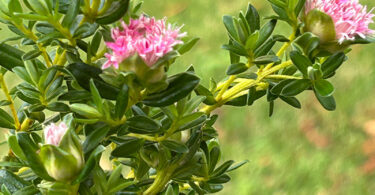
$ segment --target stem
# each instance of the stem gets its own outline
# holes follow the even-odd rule
[[[270,76],[266,76],[265,78],[272,79],[294,79],[298,80],[299,79],[303,79],[300,77],[298,77],[286,75],[268,75]]]
[[[60,22],[56,21],[55,22],[52,18],[52,20],[49,20],[48,22],[53,25],[56,29],[57,30],[67,39],[68,39],[70,43],[72,46],[76,46],[76,42],[69,30],[69,29],[64,28],[61,24]]]
[[[222,96],[232,83],[236,78],[236,76],[234,75],[230,76],[229,78],[224,84],[219,93],[216,97],[216,101],[220,101],[222,97]]]
[[[291,44],[295,39],[296,38],[295,34],[296,36],[296,27],[295,29],[294,27],[293,32],[289,37],[289,39],[288,37],[289,41],[283,44],[283,45],[277,53],[276,55],[279,57],[281,57],[284,53],[285,51]],[[275,63],[272,63],[268,64],[265,68],[265,70],[267,70],[271,68],[274,64]]]
[[[167,167],[167,168],[158,172],[155,179],[153,183],[143,194],[144,195],[155,195],[164,189],[167,183],[169,182],[174,171],[176,169],[175,166],[170,166],[172,167]]]
[[[258,73],[258,77],[256,80],[248,79],[238,83],[238,84],[226,91],[222,96],[221,100],[219,101],[214,105],[210,106],[206,106],[199,111],[209,114],[214,110],[219,107],[223,105],[228,101],[229,101],[234,98],[232,97],[237,97],[236,95],[252,87],[257,85],[262,82],[263,79],[272,74],[276,72],[293,64],[291,60],[290,60],[283,63],[273,67],[267,70],[263,70]]]
[[[163,136],[154,136],[156,137],[144,135],[133,133],[131,133],[127,134],[127,136],[139,138],[154,142],[160,142],[165,140],[171,136],[178,128],[177,124],[178,120],[177,120],[173,122],[171,126],[166,132]]]
[[[4,77],[1,73],[0,78],[0,84],[3,91],[7,99],[10,103],[9,107],[10,107],[12,114],[14,119],[15,125],[16,130],[20,130],[21,126],[18,118],[16,108],[15,110],[14,102],[10,95],[4,79]]]
[[[24,27],[24,25],[22,24],[13,23],[20,31],[24,33],[27,37],[35,42],[37,42],[38,38],[32,31]],[[40,52],[41,52],[44,59],[46,63],[47,67],[51,67],[52,65],[52,63],[46,50],[41,43],[37,43],[39,44],[36,44]]]

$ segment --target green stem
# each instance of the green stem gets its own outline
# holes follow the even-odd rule
[[[8,101],[10,102],[9,106],[10,108],[14,119],[15,125],[16,130],[20,130],[21,126],[20,122],[18,118],[16,109],[15,108],[14,102],[12,98],[9,93],[7,86],[5,82],[4,77],[1,73],[0,75],[0,85]]]
[[[295,40],[296,36],[295,37],[296,33],[296,27],[295,29],[294,27],[293,32],[288,39],[289,39],[289,41],[283,44],[283,45],[279,50],[276,55],[280,58],[283,55],[287,48],[289,48],[292,42]],[[271,68],[274,64],[275,63],[272,63],[268,64],[265,68],[265,70],[267,70]]]
[[[265,69],[259,72],[256,80],[250,79],[240,82],[236,85],[225,92],[222,96],[221,100],[219,101],[214,105],[210,106],[206,106],[199,111],[209,114],[214,110],[219,107],[223,105],[228,101],[229,101],[239,93],[252,87],[257,85],[262,82],[263,79],[272,74],[276,72],[293,64],[291,60],[285,62],[266,70]]]
[[[153,183],[143,194],[144,195],[155,195],[163,190],[168,182],[171,180],[171,177],[176,168],[174,167],[176,166],[171,166],[164,169],[165,170],[160,170],[157,174],[155,179]]]
[[[38,37],[32,31],[28,29],[22,24],[13,23],[16,27],[30,39],[36,42],[38,41]],[[39,50],[42,54],[41,54],[44,59],[44,60],[46,63],[47,67],[51,67],[52,65],[52,63],[47,52],[45,47],[43,47],[43,44],[39,43],[37,44],[36,44]]]
[[[294,80],[302,79],[301,77],[297,77],[288,75],[268,75],[270,76],[266,76],[265,78],[270,79],[296,79]]]

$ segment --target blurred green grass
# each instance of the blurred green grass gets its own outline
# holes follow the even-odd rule
[[[231,174],[232,180],[220,194],[226,195],[233,194],[239,195],[260,194],[372,194],[375,190],[375,174],[362,172],[361,168],[368,158],[363,152],[362,145],[369,137],[364,131],[363,124],[367,121],[375,119],[375,59],[373,55],[375,45],[355,46],[348,60],[332,81],[336,87],[337,110],[333,112],[328,112],[322,109],[311,93],[306,93],[298,97],[303,105],[302,110],[297,110],[290,107],[281,102],[276,103],[275,112],[272,118],[268,117],[268,105],[263,99],[250,108],[241,108],[225,107],[216,111],[221,114],[217,126],[223,153],[223,158],[227,160],[232,159],[239,161],[249,159],[249,163]],[[217,80],[222,79],[229,62],[228,54],[219,47],[227,42],[226,33],[221,21],[222,15],[227,14],[236,15],[240,9],[245,10],[248,1],[240,0],[147,0],[144,4],[144,10],[149,14],[160,18],[167,16],[170,21],[179,25],[184,24],[184,30],[188,32],[190,36],[199,36],[201,40],[194,50],[180,58],[172,68],[172,72],[180,71],[193,64],[197,72],[203,79],[204,84],[208,83],[209,75]],[[262,16],[270,16],[272,12],[266,0],[251,0]],[[278,30],[287,36],[291,31],[284,23],[278,23]],[[368,0],[361,0],[370,7],[375,6],[375,2]],[[7,80],[14,85],[14,77],[8,75]],[[2,36],[6,37],[7,33],[1,30]],[[7,151],[0,144],[0,150]],[[0,132],[0,140],[5,136]]]

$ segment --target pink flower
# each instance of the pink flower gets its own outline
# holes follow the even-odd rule
[[[107,62],[103,65],[103,69],[113,66],[118,69],[120,63],[126,59],[136,54],[138,54],[148,66],[152,66],[159,59],[168,53],[172,51],[174,46],[184,43],[178,39],[186,35],[186,33],[180,33],[181,27],[175,28],[170,24],[166,25],[166,18],[159,20],[142,15],[139,19],[131,19],[128,25],[122,22],[122,29],[116,28],[112,30],[112,37],[115,42],[106,42],[106,45],[112,50],[112,54],[106,54]]]
[[[49,144],[57,146],[59,146],[60,143],[68,128],[65,123],[62,122],[58,125],[52,123],[44,128],[44,130],[45,144]]]
[[[369,28],[369,24],[373,23],[372,19],[374,15],[370,13],[374,10],[372,9],[367,13],[367,7],[360,4],[358,0],[307,0],[305,8],[305,14],[309,13],[311,10],[316,9],[320,11],[325,13],[331,17],[334,23],[336,32],[336,37],[340,43],[346,40],[354,40],[357,35],[363,38],[374,33],[374,31]]]

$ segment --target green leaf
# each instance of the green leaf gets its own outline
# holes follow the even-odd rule
[[[80,10],[81,0],[73,0],[75,1],[70,1],[70,5],[68,10],[61,24],[64,27],[70,29],[70,28],[72,24],[76,18]]]
[[[8,170],[2,169],[0,171],[0,185],[3,186],[3,185],[10,191],[8,192],[14,193],[19,190],[24,188],[30,185],[31,184],[27,182],[18,176]]]
[[[223,163],[223,164],[216,169],[215,170],[211,175],[211,178],[217,177],[225,173],[230,167],[234,162],[233,160],[230,160]]]
[[[272,38],[274,41],[281,42],[289,42],[290,40],[284,36],[282,35],[273,35]]]
[[[44,179],[49,181],[53,180],[48,174],[46,171],[40,158],[37,154],[37,150],[39,150],[39,149],[36,145],[31,139],[28,133],[22,132],[21,133],[17,133],[17,139],[19,144],[22,149],[24,154],[25,154],[27,161],[27,163],[33,171],[36,174]]]
[[[185,113],[190,113],[192,112],[199,107],[202,102],[205,101],[206,98],[207,97],[198,95],[194,97],[189,100],[186,105],[185,109]]]
[[[135,153],[143,146],[144,142],[144,140],[142,139],[128,139],[127,141],[118,146],[112,151],[111,155],[115,157],[125,157],[123,158],[131,157]]]
[[[102,38],[102,35],[98,30],[94,35],[93,39],[92,37],[91,47],[91,51],[94,56],[98,55],[97,54],[97,52],[100,46]]]
[[[70,111],[70,110],[69,106],[61,102],[55,102],[48,104],[46,108],[51,111],[56,112],[66,113]]]
[[[8,2],[8,8],[10,12],[23,12],[22,6],[19,0],[11,0],[9,1]]]
[[[101,143],[108,133],[110,129],[108,126],[104,125],[100,127],[91,131],[89,135],[88,134],[83,144],[82,145],[84,153],[86,154],[91,151],[99,145],[99,143]]]
[[[0,108],[0,127],[9,129],[13,129],[15,128],[14,121],[14,120],[7,112]]]
[[[16,162],[0,162],[0,167],[15,167],[20,168],[24,166],[22,163]]]
[[[112,5],[104,15],[96,19],[96,23],[104,25],[113,23],[119,20],[127,13],[129,6],[129,0],[121,0],[113,2],[112,1]]]
[[[282,8],[286,7],[286,5],[284,1],[280,0],[268,0],[269,2],[278,7]]]
[[[87,22],[77,28],[74,33],[73,36],[73,37],[83,39],[92,36],[97,30],[99,26],[99,25],[95,23],[93,24],[87,23]],[[101,35],[100,33],[96,33],[97,35],[96,40],[94,39],[91,41],[94,42],[94,40],[96,44],[100,44]],[[99,40],[98,42],[98,38],[100,38]],[[98,47],[97,45],[94,47]]]
[[[241,167],[250,161],[246,160],[244,160],[244,161],[237,163],[230,167],[226,172],[230,172],[235,170]]]
[[[89,82],[92,78],[93,79],[96,86],[99,91],[101,97],[104,98],[112,100],[116,100],[119,92],[119,89],[109,84],[104,82],[102,78],[98,75],[102,74],[102,70],[99,68],[82,63],[78,62],[76,63],[70,64],[67,68],[71,73],[79,84],[82,87],[87,90],[89,90],[90,89]]]
[[[258,47],[262,45],[271,35],[277,23],[277,20],[273,20],[275,19],[271,20],[263,26],[262,27],[259,32],[259,38],[256,44],[256,47]]]
[[[15,16],[19,18],[26,19],[24,20],[37,21],[47,21],[48,19],[48,17],[46,16],[36,14],[20,13],[14,13]]]
[[[274,63],[279,61],[279,58],[277,56],[273,55],[266,55],[264,56],[258,57],[252,62],[255,64],[261,65],[263,64]]]
[[[301,108],[301,104],[297,98],[293,97],[285,97],[281,96],[280,99],[281,99],[288,104],[294,107],[299,109]]]
[[[8,70],[12,71],[12,69],[18,66],[24,67],[24,64],[22,60],[22,56],[24,53],[20,50],[4,43],[2,44],[0,44],[0,66],[1,66]]]
[[[37,85],[39,81],[40,75],[38,68],[35,63],[34,63],[31,61],[26,61],[25,66],[26,70],[34,84]]]
[[[226,174],[222,174],[224,175],[221,175],[217,177],[212,178],[206,182],[209,182],[207,183],[217,184],[221,184],[229,182],[231,178]]]
[[[326,110],[330,111],[334,111],[336,108],[336,102],[333,96],[321,97],[323,96],[320,96],[315,90],[315,95],[320,103]]]
[[[28,0],[28,5],[30,5],[32,9],[32,10],[41,15],[49,15],[48,8],[43,5],[39,0]]]
[[[40,192],[34,185],[30,185],[17,191],[12,195],[32,195],[40,193]]]
[[[190,94],[195,88],[199,83],[200,79],[197,76],[190,72],[186,72],[175,75],[174,75],[168,78],[168,84],[169,82],[168,88],[160,92],[148,95],[143,101],[144,104],[149,106],[156,107],[163,107],[168,106],[180,100]]]
[[[298,2],[295,7],[294,12],[295,12],[295,16],[297,16],[297,18],[299,14],[303,8],[305,4],[306,0],[298,0]]]
[[[117,119],[121,119],[125,113],[126,110],[128,106],[129,96],[129,87],[125,84],[124,84],[121,89],[119,94],[118,95],[116,102],[115,111],[115,116]]]
[[[256,44],[258,40],[259,36],[259,31],[256,31],[248,37],[246,41],[245,47],[247,51],[251,51],[255,49],[256,48]]]
[[[46,22],[40,22],[36,24],[35,27],[36,30],[41,33],[47,35],[51,33],[55,32],[55,28],[53,27],[54,26]]]
[[[346,57],[344,53],[342,52],[337,52],[331,56],[321,65],[321,69],[323,73],[323,78],[328,78],[334,74],[337,69],[341,66],[346,59]]]
[[[7,106],[11,104],[11,102],[7,100],[0,100],[0,106]]]
[[[290,53],[290,57],[293,63],[304,76],[307,76],[307,68],[312,65],[311,61],[305,56],[301,54],[297,51],[291,51]]]
[[[269,53],[274,45],[275,45],[276,41],[272,39],[268,39],[264,44],[257,48],[254,52],[254,57],[256,58],[260,56],[263,56],[269,54]]]
[[[206,121],[207,117],[204,113],[198,112],[194,113],[193,113],[182,118],[179,122],[180,126],[181,125],[178,130],[178,131],[182,131],[183,130],[192,128],[197,126],[201,124]]]
[[[223,16],[223,21],[224,25],[228,32],[231,37],[235,40],[239,41],[239,38],[234,24],[233,17],[228,15],[224,15],[226,16]]]
[[[253,7],[249,2],[248,7],[248,8],[245,15],[246,15],[246,18],[251,30],[251,33],[254,33],[255,31],[260,29],[260,18],[258,13],[255,7]]]
[[[312,55],[314,50],[318,48],[320,42],[318,37],[311,33],[311,32],[307,32],[303,34],[296,39],[295,42],[304,52],[307,56],[311,56]]]
[[[218,148],[220,147],[213,147],[210,152],[210,156],[208,164],[209,169],[209,173],[212,173],[214,170],[216,166],[220,159],[221,153],[220,149]]]
[[[108,180],[107,185],[110,189],[116,186],[119,181],[121,182],[120,179],[122,170],[122,166],[120,165],[121,166],[117,166],[112,172]]]
[[[311,86],[311,81],[307,79],[302,79],[300,80],[295,80],[291,82],[283,88],[282,92],[281,93],[282,96],[290,97],[295,96],[302,92]]]
[[[12,136],[9,136],[7,141],[8,141],[9,148],[12,149],[12,150],[16,157],[24,161],[27,161],[25,154],[24,155],[23,151],[18,143],[17,137],[14,135],[10,135]]]
[[[178,48],[178,53],[182,54],[181,55],[191,50],[196,44],[200,39],[201,38],[196,37],[194,38],[193,38],[186,42]]]
[[[252,105],[255,101],[259,99],[265,95],[266,95],[266,91],[262,90],[263,91],[258,91],[253,87],[249,89],[248,100],[247,99],[248,105]]]
[[[202,85],[200,83],[194,90],[196,94],[201,96],[205,96],[205,98],[204,103],[208,105],[214,105],[216,102],[214,95],[209,91],[211,90],[209,90]]]
[[[238,107],[246,106],[247,104],[248,95],[246,94],[241,96],[240,96],[225,103],[225,105],[237,106]]]
[[[1,193],[0,191],[1,195],[11,195],[11,193],[4,184],[1,186]]]
[[[91,99],[91,94],[89,92],[80,90],[72,90],[62,95],[57,99],[60,101],[78,101],[87,100]]]
[[[222,49],[224,49],[234,53],[235,54],[241,56],[249,56],[249,55],[246,49],[242,46],[238,44],[235,43],[231,45],[229,44],[222,45]]]
[[[226,74],[229,75],[234,75],[239,74],[246,71],[249,68],[245,65],[247,64],[241,63],[237,63],[235,64],[231,64],[227,70]]]
[[[177,153],[187,153],[189,150],[186,145],[183,144],[176,141],[170,140],[165,140],[160,143],[160,144],[169,149],[172,151],[176,152]]]
[[[22,58],[24,61],[30,60],[36,58],[40,55],[41,55],[42,52],[37,49],[35,50],[33,50],[23,55]]]
[[[73,184],[81,183],[82,182],[87,179],[90,175],[90,174],[94,168],[99,162],[101,155],[102,152],[105,151],[105,147],[101,145],[99,145],[90,155],[87,161],[86,162],[84,167],[78,176],[73,182]]]
[[[87,104],[75,103],[70,105],[70,109],[78,114],[79,114],[88,118],[101,118],[102,116],[102,114],[96,109],[95,108],[88,105]]]
[[[274,86],[272,88],[270,91],[272,94],[277,95],[281,94],[282,89],[291,82],[294,80],[287,79],[289,80],[284,80],[280,82]]]
[[[129,118],[126,122],[126,123],[129,127],[129,131],[131,132],[140,133],[145,133],[145,134],[158,132],[160,130],[161,126],[161,124],[154,120],[148,117],[144,116],[136,116]]]
[[[93,101],[96,106],[97,110],[100,112],[104,111],[103,110],[102,105],[103,105],[103,101],[97,88],[92,78],[90,81],[90,89],[92,96]]]
[[[41,89],[45,90],[51,83],[55,78],[57,71],[56,69],[52,68],[45,70],[42,74],[39,80],[38,85]]]
[[[314,81],[314,88],[317,93],[322,97],[332,96],[332,95],[334,92],[334,86],[328,81],[323,79],[319,79],[319,80]]]
[[[128,182],[123,182],[119,184],[118,185],[111,188],[110,187],[110,191],[107,193],[112,193],[110,194],[118,192],[128,187],[137,183],[136,181],[126,181]]]

